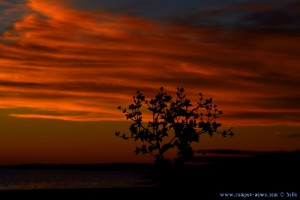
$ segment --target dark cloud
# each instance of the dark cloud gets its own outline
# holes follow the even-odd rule
[[[296,139],[300,139],[300,133],[292,133],[288,134],[289,133],[281,135],[285,138]]]
[[[247,120],[247,119],[251,121],[255,120],[256,121],[260,121],[260,120],[264,121],[267,119],[272,119],[278,121],[278,124],[280,124],[280,121],[288,121],[292,123],[296,123],[299,122],[300,118],[300,112],[298,111],[290,112],[292,111],[280,111],[282,112],[276,111],[271,112],[263,111],[252,111],[254,112],[248,111],[249,112],[239,111],[241,112],[231,113],[227,113],[226,116],[232,119],[243,119]]]
[[[210,7],[206,7],[196,6],[191,9],[187,9],[170,16],[166,18],[174,23],[178,23],[183,25],[195,27],[210,27],[219,28],[230,31],[235,30],[242,30],[270,32],[284,32],[292,35],[299,34],[300,21],[299,2],[296,0],[279,1],[275,0],[269,1],[254,1],[226,2],[220,2]]]
[[[43,84],[39,83],[27,82],[13,82],[4,80],[0,80],[0,85],[6,87],[10,87],[25,88],[32,88],[30,89],[37,88],[41,88]]]
[[[11,28],[13,23],[20,18],[26,13],[27,9],[26,5],[26,0],[0,0],[0,34],[8,28]]]
[[[241,26],[248,28],[261,30],[276,31],[277,31],[281,32],[287,30],[292,30],[299,31],[300,19],[300,14],[291,12],[288,10],[270,10],[272,11],[262,12],[256,12],[249,15],[245,17],[241,23]]]
[[[242,106],[243,105],[245,106],[256,105],[254,106],[260,109],[273,109],[275,108],[283,110],[291,111],[291,112],[295,111],[299,111],[300,107],[299,103],[300,101],[300,100],[299,96],[295,95],[296,96],[281,96],[265,97],[261,97],[257,98],[257,97],[252,98],[250,97],[246,99],[239,99],[235,101],[233,100],[229,101],[233,104],[238,106]],[[226,101],[225,101],[223,102],[226,103],[230,103]]]

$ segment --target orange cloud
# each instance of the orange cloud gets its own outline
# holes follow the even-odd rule
[[[299,68],[300,60],[298,56],[300,37],[292,34],[237,31],[231,32],[219,29],[183,26],[133,17],[100,12],[89,12],[72,8],[66,1],[56,1],[29,0],[27,5],[30,12],[14,24],[13,28],[4,32],[0,39],[0,68],[0,87],[1,93],[0,108],[16,108],[25,107],[33,110],[31,114],[11,113],[10,116],[21,117],[51,118],[76,121],[120,120],[124,117],[115,109],[119,105],[125,105],[129,103],[136,90],[140,89],[149,97],[153,96],[160,86],[164,86],[170,93],[178,87],[185,87],[189,96],[194,99],[200,91],[208,96],[212,96],[228,116],[224,120],[230,124],[259,125],[274,124],[299,125],[300,106],[284,104],[285,100],[299,99]],[[35,113],[34,110],[52,110],[59,114]],[[256,121],[254,114],[261,117]]]

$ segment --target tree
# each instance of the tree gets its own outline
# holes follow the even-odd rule
[[[124,113],[127,119],[133,121],[129,128],[130,132],[129,136],[116,131],[115,135],[121,137],[126,140],[131,139],[142,142],[141,146],[136,147],[135,152],[137,154],[148,154],[154,157],[156,163],[161,164],[168,161],[164,156],[166,152],[172,148],[177,148],[178,154],[176,161],[178,163],[183,163],[194,158],[194,153],[191,144],[199,141],[200,135],[207,133],[212,137],[214,133],[218,133],[225,137],[229,135],[233,136],[232,128],[220,132],[221,123],[217,123],[217,119],[224,113],[220,110],[218,110],[217,106],[212,104],[212,98],[203,100],[203,96],[200,92],[199,97],[199,101],[193,105],[189,99],[187,99],[183,88],[177,88],[176,97],[174,98],[169,94],[165,92],[162,86],[154,99],[146,100],[144,95],[138,90],[135,96],[133,96],[133,103],[123,109],[120,105],[118,109]],[[144,123],[142,111],[146,114],[147,109],[151,119],[150,121]],[[147,108],[143,110],[143,105]]]

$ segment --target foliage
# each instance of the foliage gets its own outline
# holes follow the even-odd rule
[[[198,142],[200,135],[207,133],[212,137],[214,133],[218,133],[225,137],[229,135],[233,136],[232,128],[224,131],[218,131],[222,124],[217,122],[217,119],[223,114],[221,110],[218,110],[217,106],[212,104],[212,98],[204,100],[201,92],[199,95],[199,101],[193,105],[189,99],[187,99],[183,88],[177,88],[175,99],[169,94],[165,92],[163,87],[161,87],[159,93],[152,99],[146,100],[144,95],[138,90],[136,94],[133,98],[133,103],[126,108],[118,107],[125,115],[127,119],[133,121],[129,128],[131,134],[128,137],[125,133],[115,132],[116,136],[122,137],[124,139],[132,139],[136,141],[140,140],[143,144],[135,149],[135,154],[148,154],[154,156],[157,163],[160,163],[166,161],[164,155],[170,148],[177,148],[178,152],[177,162],[184,162],[192,159],[194,155],[194,152],[191,145],[194,142]],[[142,111],[144,105],[151,114],[151,120],[147,122],[143,122],[143,116]]]

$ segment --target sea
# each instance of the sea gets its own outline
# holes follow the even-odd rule
[[[0,169],[0,190],[27,190],[50,189],[83,189],[106,188],[124,188],[143,187],[152,186],[145,178],[145,174],[141,172],[137,171],[107,170],[102,171],[100,170],[81,170],[47,169],[11,169]]]

